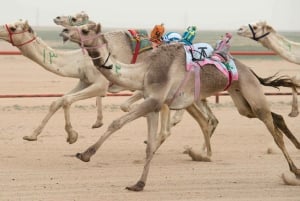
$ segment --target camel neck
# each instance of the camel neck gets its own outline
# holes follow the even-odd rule
[[[280,35],[275,32],[271,32],[264,40],[261,40],[261,43],[266,47],[272,50],[285,59],[293,63],[300,64],[300,43],[296,43],[292,41],[291,41],[284,37]]]
[[[143,86],[143,81],[144,75],[148,66],[143,62],[135,64],[126,64],[119,61],[111,56],[109,58],[109,54],[106,48],[100,48],[100,54],[105,56],[102,58],[108,58],[106,65],[112,65],[112,69],[108,69],[101,67],[99,67],[100,70],[105,77],[111,82],[115,84],[126,88],[130,90],[142,90]]]
[[[55,50],[50,47],[43,41],[38,37],[35,41],[19,47],[19,48],[23,55],[35,62],[41,66],[46,70],[61,76],[68,77],[80,78],[78,68],[82,68],[81,67],[80,63],[83,62],[79,60],[84,60],[81,50],[75,51],[59,51]]]

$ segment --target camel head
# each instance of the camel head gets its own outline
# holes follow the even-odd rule
[[[6,24],[0,27],[0,39],[5,40],[15,46],[19,47],[31,42],[36,39],[36,35],[35,33],[29,24],[27,20],[20,20],[10,24]]]
[[[78,26],[83,25],[89,23],[90,23],[88,14],[87,14],[83,11],[80,12],[74,15],[64,16],[58,16],[55,18],[53,20],[55,24],[60,25],[64,27],[73,26]]]
[[[253,23],[246,25],[240,27],[237,32],[238,35],[252,39],[256,41],[264,40],[266,36],[268,36],[271,32],[275,32],[275,30],[269,25],[264,21],[258,21],[260,22]]]
[[[98,58],[97,60],[93,60],[93,61],[96,66],[100,65],[99,62],[100,54],[98,50],[98,48],[103,47],[101,46],[106,45],[107,42],[104,37],[101,33],[101,26],[98,22],[98,24],[92,23],[94,24],[88,24],[80,26],[71,26],[63,30],[60,35],[62,36],[64,41],[70,40],[70,41],[78,44],[83,50],[87,50],[91,58]]]
[[[69,26],[61,31],[60,36],[62,36],[64,42],[70,40],[70,41],[78,44],[82,47],[91,47],[96,46],[96,45],[98,42],[98,37],[101,33],[101,26],[98,22],[98,24],[93,23],[91,24],[87,24],[79,26]]]

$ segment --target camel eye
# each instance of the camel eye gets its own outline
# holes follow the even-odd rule
[[[74,17],[72,17],[71,20],[72,22],[76,22],[78,20]]]
[[[15,27],[11,27],[9,28],[12,32],[16,31],[16,28]]]
[[[253,29],[256,30],[257,30],[257,26],[253,26]]]
[[[86,35],[90,32],[87,30],[83,29],[82,32],[85,36]]]

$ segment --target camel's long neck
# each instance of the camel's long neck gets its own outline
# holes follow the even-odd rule
[[[298,43],[291,41],[280,35],[275,32],[271,32],[265,39],[260,41],[264,46],[272,50],[285,59],[291,62],[298,64],[300,64],[300,43]]]
[[[104,59],[108,58],[108,59],[105,65],[106,66],[112,65],[112,69],[107,69],[103,67],[98,68],[100,69],[100,70],[107,79],[111,82],[115,84],[123,87],[129,90],[142,90],[143,88],[144,75],[145,75],[148,66],[144,63],[130,64],[126,64],[118,61],[114,58],[112,58],[112,56],[108,57],[108,53],[105,49],[105,51],[101,51],[101,55],[104,55]],[[100,48],[103,49],[105,48]]]
[[[61,76],[78,78],[80,77],[78,69],[82,65],[75,60],[80,60],[77,58],[81,58],[80,51],[77,53],[75,51],[65,52],[54,50],[50,47],[45,44],[40,38],[37,38],[36,40],[20,47],[19,48],[23,55],[27,57],[40,65],[45,69],[51,72]]]

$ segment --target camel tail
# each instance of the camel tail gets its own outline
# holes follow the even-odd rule
[[[280,76],[276,77],[277,75],[277,73],[272,76],[264,78],[259,77],[251,68],[250,70],[257,79],[259,80],[260,84],[264,85],[265,86],[270,86],[278,89],[280,87],[287,87],[295,89],[300,88],[300,83],[297,83],[295,79],[289,76],[285,75]]]
[[[276,127],[280,129],[286,136],[295,146],[298,149],[300,149],[300,144],[296,137],[293,134],[289,129],[286,124],[282,116],[273,112],[271,112],[273,118],[273,122],[275,126]]]

